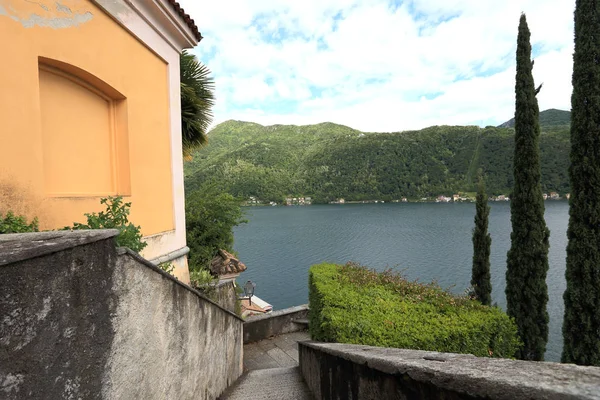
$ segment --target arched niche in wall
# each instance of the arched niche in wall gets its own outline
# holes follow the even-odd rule
[[[130,195],[130,184],[126,97],[101,79],[78,67],[56,60],[39,57],[39,93],[43,151],[43,161],[45,188],[46,195],[50,197],[89,197],[113,195]]]

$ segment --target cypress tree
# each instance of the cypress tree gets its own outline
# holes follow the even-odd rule
[[[490,277],[490,254],[491,238],[488,232],[488,220],[490,209],[485,191],[485,185],[481,169],[479,175],[478,190],[476,200],[475,228],[473,230],[473,260],[471,286],[473,286],[476,297],[483,305],[491,305],[491,295],[492,287]]]
[[[507,313],[514,318],[523,344],[515,357],[527,360],[543,360],[548,336],[547,290],[546,277],[548,266],[549,232],[544,221],[544,205],[540,180],[541,176],[539,148],[539,111],[536,95],[539,90],[535,88],[532,73],[530,34],[524,13],[520,19],[517,44],[516,61],[516,98],[515,121],[514,180],[513,193],[511,197],[511,247],[508,253],[506,280]]]
[[[593,0],[577,0],[575,12],[575,45],[572,81],[573,85],[571,124],[571,165],[569,171],[571,185],[570,214],[568,233],[566,276],[567,287],[564,296],[565,310],[563,328],[564,344],[562,358],[563,362],[600,366],[600,2]]]

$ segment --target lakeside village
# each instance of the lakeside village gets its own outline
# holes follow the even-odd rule
[[[475,192],[459,193],[451,196],[440,195],[436,197],[425,197],[418,199],[410,199],[406,197],[399,199],[392,200],[391,203],[426,202],[444,203],[457,202],[475,202]],[[311,197],[286,197],[283,203],[279,204],[274,201],[264,201],[254,196],[250,196],[247,201],[243,203],[243,206],[277,206],[281,205],[288,206],[299,206],[312,205],[313,201]],[[343,198],[328,202],[328,204],[370,204],[385,203],[385,200],[372,200],[348,201]],[[552,192],[548,193],[543,193],[543,200],[570,200],[570,192],[562,196],[557,192]],[[488,201],[510,201],[509,195],[499,195],[497,196],[489,196]]]

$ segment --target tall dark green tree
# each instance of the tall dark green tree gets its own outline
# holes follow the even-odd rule
[[[490,276],[490,255],[491,237],[488,231],[488,220],[490,209],[485,189],[485,184],[482,172],[479,169],[479,175],[478,190],[476,200],[476,205],[475,226],[473,230],[473,260],[471,285],[473,286],[476,298],[484,305],[491,305],[491,294],[492,288]]]
[[[540,132],[539,123],[539,110],[536,95],[540,88],[536,90],[532,73],[530,33],[524,13],[520,19],[517,43],[516,60],[516,73],[515,146],[513,170],[514,184],[511,200],[511,220],[512,224],[511,247],[508,253],[506,279],[507,313],[515,319],[523,346],[517,354],[517,358],[528,360],[543,360],[548,336],[547,290],[546,279],[548,267],[549,232],[545,224],[539,149]]]
[[[572,81],[573,85],[571,124],[571,163],[569,171],[571,184],[570,213],[568,236],[566,276],[567,288],[564,294],[565,310],[563,328],[564,344],[562,358],[563,362],[600,366],[600,3],[596,0],[577,0],[575,12],[575,45]]]
[[[214,81],[210,74],[210,70],[203,64],[192,54],[183,51],[180,57],[181,115],[182,131],[182,144],[184,157],[189,160],[193,151],[207,143],[207,131],[212,121],[212,109],[215,100],[214,93]]]

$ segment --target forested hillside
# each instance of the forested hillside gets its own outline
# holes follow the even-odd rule
[[[540,113],[539,121],[542,127],[551,127],[570,126],[570,121],[571,113],[567,111],[555,109],[549,109]],[[498,126],[505,128],[513,128],[515,123],[514,118],[513,118]]]
[[[214,181],[234,195],[244,197],[255,196],[263,200],[281,201],[286,196],[311,196],[315,202],[325,202],[340,198],[351,200],[417,198],[442,194],[448,195],[461,191],[475,191],[477,169],[481,167],[486,175],[488,193],[493,194],[508,194],[512,185],[513,129],[508,128],[461,126],[434,126],[422,130],[393,133],[364,133],[344,126],[328,123],[305,126],[276,125],[265,127],[255,123],[227,121],[214,128],[209,135],[209,145],[195,153],[193,159],[185,165],[186,191],[192,191],[206,181]],[[568,192],[569,126],[559,125],[542,128],[541,150],[543,191]]]

